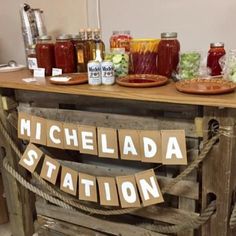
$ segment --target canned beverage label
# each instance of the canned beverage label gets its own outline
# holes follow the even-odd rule
[[[87,66],[88,70],[88,83],[91,85],[100,85],[102,84],[101,71],[101,67],[99,62],[95,61],[89,61]]]
[[[111,85],[115,83],[114,68],[114,66],[112,62],[110,61],[103,61],[101,64],[101,68],[102,80],[102,84],[107,85]]]

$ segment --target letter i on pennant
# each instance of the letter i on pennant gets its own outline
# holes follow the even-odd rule
[[[39,162],[43,155],[43,152],[38,148],[34,145],[33,144],[29,144],[26,149],[19,163],[19,164],[32,173],[34,172]]]

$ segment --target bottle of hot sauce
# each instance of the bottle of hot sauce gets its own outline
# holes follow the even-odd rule
[[[211,43],[210,46],[210,50],[208,51],[207,66],[207,67],[211,69],[211,76],[214,76],[221,75],[222,69],[219,63],[220,58],[222,58],[226,53],[224,47],[224,43],[218,42],[220,43]]]
[[[45,36],[40,36],[37,41],[36,48],[36,56],[39,69],[40,68],[45,68],[45,75],[50,76],[52,73],[52,68],[55,67],[54,47],[54,45],[52,41],[52,37],[47,35],[43,35]]]

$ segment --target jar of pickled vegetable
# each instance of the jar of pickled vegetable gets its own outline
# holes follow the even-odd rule
[[[36,55],[37,59],[38,67],[43,68],[45,68],[45,73],[48,77],[49,76],[52,74],[52,68],[55,67],[54,47],[54,45],[52,41],[52,37],[51,36],[43,35],[45,36],[40,36],[37,41],[36,48]]]
[[[110,39],[110,48],[111,50],[115,48],[124,48],[126,52],[129,52],[130,50],[130,42],[132,38],[130,34],[130,31],[113,31],[113,33]]]
[[[222,69],[220,65],[219,61],[226,53],[224,47],[224,43],[211,43],[210,46],[210,50],[208,51],[207,66],[207,67],[211,69],[211,76],[214,76],[221,75]]]
[[[172,73],[177,71],[177,68],[179,60],[180,43],[177,39],[177,34],[176,32],[173,32],[169,33],[162,33],[161,36],[161,40],[158,47],[158,74],[169,77],[171,77]]]
[[[137,74],[157,74],[157,55],[159,39],[132,39],[131,42],[130,54],[131,64],[132,70],[131,68],[132,73]]]
[[[56,66],[57,68],[61,68],[63,73],[71,73],[75,72],[75,59],[74,46],[72,42],[71,37],[70,35],[59,35],[61,36],[57,37],[55,47],[55,56]]]

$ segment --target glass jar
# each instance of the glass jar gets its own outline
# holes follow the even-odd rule
[[[59,35],[61,36],[57,37],[55,47],[55,56],[56,66],[57,68],[61,68],[63,73],[71,73],[75,72],[75,59],[74,46],[72,42],[71,37],[70,35]]]
[[[131,41],[130,53],[131,67],[131,72],[135,74],[157,74],[157,55],[159,39],[134,39],[132,40]]]
[[[130,34],[130,31],[126,30],[128,31],[113,31],[113,33],[111,37],[110,38],[110,48],[111,50],[115,48],[124,48],[126,52],[129,52],[130,50],[130,42],[132,38]]]
[[[207,63],[207,67],[211,69],[211,76],[214,76],[221,75],[222,69],[220,65],[219,61],[226,53],[224,47],[224,43],[220,43],[222,42],[218,43],[211,43],[210,46],[210,50],[208,52]]]
[[[229,54],[227,58],[226,63],[224,78],[227,79],[232,80],[230,81],[236,82],[236,49],[231,49],[229,52]]]
[[[169,77],[171,77],[172,73],[177,71],[177,68],[179,60],[180,43],[177,39],[177,34],[176,32],[173,32],[169,33],[162,33],[161,36],[161,40],[158,47],[158,74]]]
[[[33,70],[38,68],[38,65],[36,56],[36,52],[35,45],[31,45],[26,49],[27,59],[27,64],[28,68],[31,72],[32,74],[33,72]]]
[[[45,68],[45,75],[48,76],[52,75],[52,68],[55,67],[54,45],[52,42],[52,38],[51,36],[43,35],[45,36],[41,36],[37,39],[36,50],[36,54],[38,66],[40,68]]]
[[[114,49],[109,53],[106,54],[105,59],[112,62],[114,66],[115,77],[118,77],[127,76],[129,71],[129,57],[128,52],[127,54],[123,48],[123,50],[121,49],[115,48],[117,49]]]

